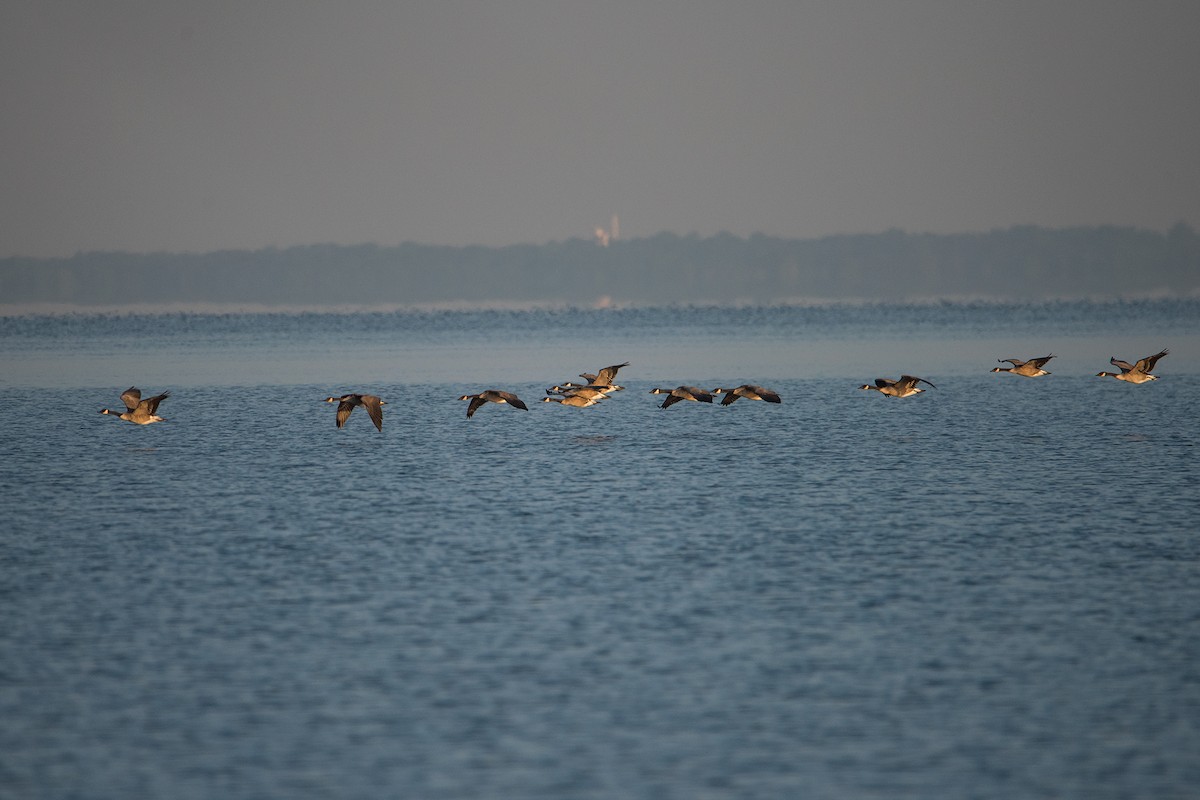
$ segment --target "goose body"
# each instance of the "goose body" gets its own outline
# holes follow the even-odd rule
[[[763,401],[778,404],[782,401],[776,392],[760,386],[746,384],[731,389],[718,387],[711,392],[712,395],[725,395],[721,402],[723,406],[730,405],[740,397],[750,400]]]
[[[339,429],[343,427],[356,406],[361,406],[365,408],[371,420],[381,433],[383,417],[381,406],[388,404],[377,396],[366,394],[347,394],[339,397],[327,397],[324,402],[331,403],[338,403],[336,418],[336,424]]]
[[[541,399],[543,403],[557,403],[568,406],[581,408],[593,406],[598,404],[598,399],[575,394],[558,397],[547,396]]]
[[[585,373],[581,373],[578,377],[583,377],[590,384],[604,386],[612,385],[615,379],[617,373],[622,367],[630,365],[628,361],[623,363],[604,367],[597,374]]]
[[[923,382],[934,388],[937,386],[928,381],[918,377],[903,374],[898,380],[894,380],[883,378],[876,378],[874,385],[866,384],[859,387],[860,389],[877,391],[886,396],[903,398],[915,395],[926,391],[916,386],[917,382]]]
[[[615,384],[579,383],[568,381],[550,387],[547,391],[552,394],[556,393],[560,394],[564,394],[572,390],[583,389],[597,390],[609,394],[616,391],[622,391],[626,387]]]
[[[142,399],[140,389],[131,386],[120,396],[127,410],[122,413],[105,408],[100,411],[101,414],[117,416],[121,419],[137,424],[142,425],[165,421],[165,419],[156,415],[159,404],[171,395],[168,391],[153,397]]]
[[[466,417],[471,418],[477,409],[486,403],[507,404],[522,410],[528,410],[524,402],[514,394],[505,391],[495,390],[486,390],[476,394],[465,394],[459,397],[459,401],[469,401]]]
[[[1013,365],[1009,368],[997,367],[990,371],[994,373],[1005,372],[1031,378],[1052,374],[1043,369],[1044,365],[1055,356],[1051,354],[1046,356],[1023,361],[1018,359],[1009,359],[997,360],[1001,363],[1009,363]]]
[[[1111,377],[1128,383],[1139,384],[1157,380],[1157,376],[1151,374],[1158,360],[1167,355],[1169,351],[1165,348],[1157,354],[1139,359],[1135,364],[1131,365],[1127,362],[1111,357],[1110,363],[1120,368],[1121,373],[1115,373],[1104,371],[1097,373],[1097,377]]]
[[[667,389],[657,388],[650,390],[649,394],[664,394],[668,395],[660,407],[667,408],[674,404],[683,400],[712,403],[712,394],[694,386],[680,386],[673,389]]]
[[[581,397],[594,400],[600,400],[608,397],[608,393],[613,387],[587,386],[568,388],[561,386],[556,386],[546,390],[547,395],[557,394],[567,397]]]

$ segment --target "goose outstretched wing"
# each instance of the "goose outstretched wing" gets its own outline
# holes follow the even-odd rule
[[[1155,355],[1148,356],[1141,359],[1136,363],[1134,369],[1146,373],[1150,373],[1154,368],[1159,359],[1167,355],[1169,351],[1164,349]]]
[[[135,411],[141,399],[141,390],[135,387],[131,387],[121,394],[121,399],[129,411]]]

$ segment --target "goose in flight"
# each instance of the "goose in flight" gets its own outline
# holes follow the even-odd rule
[[[594,386],[586,386],[570,388],[562,386],[556,386],[546,390],[546,395],[552,395],[557,394],[566,397],[576,396],[588,399],[597,400],[606,399],[612,387]]]
[[[105,408],[100,411],[101,414],[117,416],[121,419],[141,425],[164,421],[165,419],[156,415],[157,408],[162,401],[171,395],[168,391],[153,397],[141,399],[141,390],[135,387],[130,387],[120,396],[127,410],[122,413]]]
[[[567,381],[549,388],[548,393],[565,393],[571,390],[580,389],[598,390],[604,392],[606,395],[616,391],[622,391],[626,387],[615,384],[578,383],[571,381]]]
[[[1055,356],[1051,354],[1046,356],[1023,361],[1019,359],[1009,359],[997,360],[1001,363],[1009,363],[1014,366],[1008,368],[996,367],[990,371],[994,373],[1005,372],[1032,378],[1052,374],[1043,369],[1046,363]]]
[[[649,394],[664,394],[668,395],[660,407],[667,408],[674,404],[683,400],[712,403],[712,395],[708,392],[693,386],[680,386],[673,389],[667,389],[657,388],[650,390]]]
[[[542,398],[542,402],[547,403],[558,403],[562,405],[581,408],[593,406],[598,404],[598,398],[590,397],[578,394],[571,394],[560,397],[553,397],[547,396]]]
[[[581,373],[578,377],[582,377],[592,385],[601,386],[611,386],[615,379],[617,373],[622,367],[630,365],[628,361],[623,363],[604,367],[597,374],[585,373]]]
[[[874,385],[866,384],[858,387],[863,390],[875,390],[886,396],[897,397],[907,397],[927,391],[916,386],[917,382],[923,382],[934,388],[938,388],[934,384],[921,378],[908,375],[903,375],[897,380],[882,378],[876,378]]]
[[[528,410],[526,405],[515,394],[498,390],[486,390],[476,394],[465,394],[459,397],[459,401],[470,401],[466,415],[468,419],[472,417],[476,410],[486,403],[508,404],[522,410]]]
[[[327,397],[324,402],[331,403],[338,403],[336,418],[336,426],[342,429],[355,407],[360,406],[365,408],[371,420],[380,432],[382,432],[383,413],[381,406],[388,404],[377,396],[366,394],[348,394],[338,397]]]
[[[750,400],[759,400],[777,404],[782,403],[779,395],[775,392],[760,386],[745,384],[732,389],[726,388],[717,388],[712,391],[712,395],[725,394],[720,404],[725,406],[733,403],[740,397]]]
[[[1110,377],[1133,384],[1139,384],[1159,379],[1154,375],[1150,374],[1158,360],[1170,353],[1164,348],[1161,352],[1138,360],[1135,364],[1131,365],[1127,362],[1111,357],[1110,363],[1120,368],[1121,373],[1115,373],[1104,371],[1097,373],[1097,377]]]

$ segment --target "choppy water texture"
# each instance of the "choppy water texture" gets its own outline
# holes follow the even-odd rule
[[[886,346],[931,361],[948,352],[946,373],[876,362],[874,322],[765,334],[755,324],[780,310],[687,310],[580,331],[516,313],[481,332],[476,316],[440,317],[413,348],[389,350],[386,318],[349,315],[298,325],[295,317],[7,319],[0,347],[8,369],[0,485],[5,521],[0,550],[0,797],[685,798],[1192,797],[1200,783],[1200,554],[1193,522],[1198,507],[1196,316],[1153,305],[1104,330],[1039,318],[1011,337],[986,315],[935,307]],[[530,402],[529,412],[489,404],[468,421],[457,394],[487,387],[503,375],[450,374],[463,364],[529,349],[505,387],[534,402],[548,384],[628,358],[621,394],[593,409]],[[659,407],[651,386],[769,379],[785,402]],[[365,367],[364,354],[337,356],[344,328],[364,331],[366,356],[392,353],[408,372],[435,376],[344,387],[334,382]],[[143,428],[96,414],[130,384],[175,394],[158,409],[168,422]],[[137,361],[134,327],[160,335],[145,369],[114,374],[110,382],[13,380],[77,360],[85,373]],[[389,400],[381,435],[359,409],[340,432],[323,397],[346,388],[372,389]],[[1098,377],[1112,346],[1130,360],[1170,345],[1155,384],[1134,387]],[[856,390],[858,383],[904,371],[924,375],[938,387],[905,401]],[[1054,353],[1071,343],[1042,380],[987,373],[997,358]],[[202,375],[259,370],[258,382],[180,381],[181,365],[202,365]],[[818,376],[803,368],[812,351],[826,351]],[[709,372],[666,371],[660,364],[704,364]],[[284,382],[306,363],[312,382]]]

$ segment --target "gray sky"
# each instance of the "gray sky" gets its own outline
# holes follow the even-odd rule
[[[1110,223],[1164,229],[1181,220],[1200,228],[1200,4],[1193,0],[976,2],[627,0],[585,2],[68,2],[8,0],[0,4],[0,255],[55,256],[83,250],[204,250],[318,243],[513,244],[587,236],[617,212],[623,236],[730,232],[802,237],[902,228],[912,232],[977,231],[1023,223],[1058,226]]]

